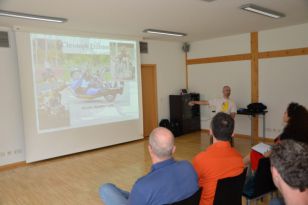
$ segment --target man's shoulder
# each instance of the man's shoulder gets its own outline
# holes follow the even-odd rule
[[[175,163],[179,166],[188,167],[192,167],[191,163],[186,160],[180,160]]]
[[[242,156],[238,150],[233,147],[231,148],[232,152],[233,155],[238,157],[242,159]]]
[[[230,99],[220,98],[213,98],[215,99],[211,99],[210,102],[209,100],[210,104],[219,104],[219,105],[227,101],[230,103],[235,105],[235,101],[234,100],[229,98]]]
[[[134,185],[134,187],[137,187],[142,186],[147,183],[148,175],[149,174],[145,175],[137,179]]]
[[[164,170],[172,169],[176,169],[180,167],[180,168],[183,167],[192,167],[191,163],[189,161],[185,160],[175,160],[174,163],[171,164],[161,168],[156,171],[152,171],[150,172],[146,175],[138,179],[143,180],[144,180],[150,177],[154,174],[159,173],[165,174],[166,172]]]
[[[202,160],[213,157],[214,155],[216,158],[216,154],[220,151],[220,149],[216,147],[212,144],[203,151],[197,154],[194,158],[194,160]],[[231,147],[229,148],[228,149],[228,153],[230,153],[230,155],[235,156],[241,157],[241,155],[235,148]]]
[[[183,174],[186,173],[186,174],[190,173],[189,174],[195,173],[195,171],[191,163],[185,160],[179,160],[181,161],[177,161],[169,167],[167,168],[168,167],[163,168],[158,171],[152,171],[147,174],[146,175],[139,178],[135,183],[134,187],[142,187],[147,186],[150,184],[156,184],[163,178],[165,178],[172,175],[173,174],[178,171]]]
[[[159,170],[158,175],[168,175],[168,173],[172,173],[171,174],[178,171],[183,173],[186,172],[186,173],[189,172],[194,171],[192,164],[189,161],[185,160],[176,160],[175,163],[174,163],[169,166],[167,166]],[[147,174],[149,175],[152,173]]]
[[[209,154],[210,156],[211,149],[209,150],[210,147],[209,147],[205,150],[200,152],[195,156],[193,160],[194,162],[198,161],[202,161],[207,158],[208,158]]]
[[[229,99],[229,102],[235,104],[235,101],[233,99]]]
[[[214,99],[210,99],[209,102],[214,103],[215,103],[219,102],[223,100],[223,98],[212,98]]]
[[[143,176],[136,180],[135,184],[134,184],[132,189],[139,192],[146,192],[146,190],[145,189],[153,187],[150,185],[154,183],[152,182],[156,182],[155,181],[151,175],[150,174],[152,173],[148,173],[148,174]]]

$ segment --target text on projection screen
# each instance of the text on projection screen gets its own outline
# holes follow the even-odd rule
[[[39,34],[31,34],[32,67],[35,93],[36,118],[37,129],[39,133],[95,125],[131,120],[139,118],[137,64],[136,41],[113,40],[105,39]]]

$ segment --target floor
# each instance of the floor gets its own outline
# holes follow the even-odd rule
[[[99,186],[103,183],[111,182],[116,184],[123,189],[130,190],[136,179],[145,174],[150,170],[151,162],[147,150],[147,139],[137,141],[72,155],[30,164],[26,166],[0,172],[0,205],[93,205],[102,205],[98,193]],[[207,147],[210,141],[207,132],[196,132],[191,134],[186,135],[176,138],[176,151],[175,158],[181,160],[191,160],[196,154]],[[249,152],[250,146],[250,139],[235,139],[234,146],[244,156]],[[257,204],[268,204],[266,200]],[[243,204],[247,203],[244,198]]]

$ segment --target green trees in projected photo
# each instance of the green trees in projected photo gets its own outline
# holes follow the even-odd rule
[[[70,80],[70,76],[72,71],[77,69],[81,71],[86,70],[94,73],[101,69],[105,69],[110,67],[110,56],[106,55],[81,54],[77,54],[63,53],[62,50],[62,43],[60,40],[56,40],[36,39],[33,43],[33,57],[35,68],[35,70],[47,69],[51,69],[55,72],[62,70],[60,76],[56,76],[61,78],[66,81]]]

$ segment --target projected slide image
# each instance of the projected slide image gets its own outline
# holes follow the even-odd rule
[[[139,119],[138,85],[137,72],[136,45],[136,41],[127,41],[61,36],[38,34],[31,34],[32,59],[35,94],[37,125],[39,132],[46,132],[58,130],[122,121],[135,119]]]

